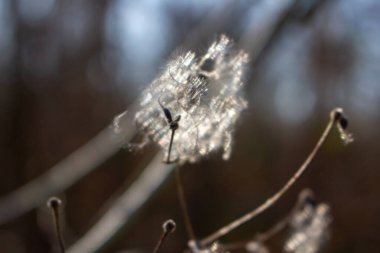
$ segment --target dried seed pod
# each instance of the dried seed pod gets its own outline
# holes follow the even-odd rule
[[[172,220],[170,219],[166,221],[163,224],[163,228],[164,232],[168,233],[172,233],[174,232],[176,228],[176,223]]]

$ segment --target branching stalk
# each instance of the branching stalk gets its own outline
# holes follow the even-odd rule
[[[282,188],[271,197],[267,199],[264,203],[255,209],[223,227],[218,230],[200,241],[200,246],[206,246],[240,226],[263,212],[269,208],[279,200],[300,177],[306,169],[310,163],[316,155],[322,145],[325,141],[332,128],[337,120],[337,114],[342,113],[342,109],[336,108],[330,112],[330,119],[325,129],[320,138],[311,152],[306,159],[295,173],[286,183]]]
[[[308,189],[304,189],[299,195],[298,199],[296,203],[290,212],[278,222],[274,225],[264,232],[257,234],[253,239],[246,241],[248,240],[238,242],[230,243],[221,245],[224,251],[238,250],[246,248],[248,244],[252,242],[263,243],[267,241],[272,238],[284,229],[289,223],[295,212],[301,208],[305,203],[307,198],[313,196],[312,192]]]

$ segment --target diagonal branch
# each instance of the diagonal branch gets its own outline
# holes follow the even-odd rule
[[[58,194],[75,183],[84,176],[97,168],[103,162],[120,149],[121,145],[134,137],[135,131],[133,125],[132,113],[124,115],[124,118],[119,121],[120,126],[119,131],[115,132],[111,126],[102,131],[91,140],[42,175],[6,196],[0,199],[0,224],[5,223],[43,204],[50,196]]]
[[[147,202],[177,165],[175,164],[166,164],[162,162],[163,153],[159,152],[138,178],[133,183],[115,202],[95,225],[77,242],[66,251],[69,253],[91,253],[96,252],[102,248],[129,220],[130,222],[132,216]]]

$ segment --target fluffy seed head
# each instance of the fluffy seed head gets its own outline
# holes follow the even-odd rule
[[[135,116],[135,122],[137,126],[146,137],[160,146],[167,151],[170,139],[168,123],[160,105],[170,110],[173,118],[180,115],[181,119],[175,134],[172,153],[173,158],[181,162],[194,162],[213,151],[223,149],[223,159],[228,159],[231,153],[232,141],[232,136],[235,124],[241,112],[247,105],[246,100],[242,97],[243,77],[245,67],[248,60],[248,55],[242,51],[234,51],[232,41],[227,37],[222,35],[219,40],[213,43],[204,55],[197,58],[194,52],[189,52],[169,62],[166,68],[162,73],[143,93],[140,103],[140,109]]]
[[[298,253],[314,253],[318,252],[328,238],[328,229],[332,219],[330,213],[330,209],[328,205],[323,203],[319,204],[315,207],[313,204],[305,203],[304,207],[296,211],[293,216],[290,222],[290,225],[292,229],[292,233],[289,238],[286,242],[284,248],[285,252]]]

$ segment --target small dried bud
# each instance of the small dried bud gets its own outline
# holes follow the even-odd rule
[[[354,141],[352,133],[351,133],[347,131],[348,125],[348,121],[344,114],[343,109],[341,108],[336,108],[333,112],[334,121],[335,121],[337,127],[340,134],[340,136],[344,144],[346,145]]]
[[[62,201],[57,197],[51,197],[47,202],[47,206],[52,209],[56,209],[60,207],[62,205]]]
[[[170,220],[165,221],[162,226],[165,233],[172,233],[174,232],[176,228],[176,224],[173,220],[169,219]]]
[[[348,120],[346,118],[342,117],[339,121],[339,123],[343,130],[346,130],[348,126]]]
[[[333,111],[333,114],[335,115],[333,115],[335,122],[339,121],[341,118],[343,114],[343,109],[339,107],[337,108]]]
[[[316,207],[317,203],[315,198],[313,198],[315,197],[310,195],[306,197],[305,200],[305,204],[309,205],[313,207]]]
[[[313,206],[311,207],[316,207],[317,205],[316,197],[315,196],[312,190],[308,189],[304,189],[300,192],[299,197],[299,201],[301,204],[308,205]]]

